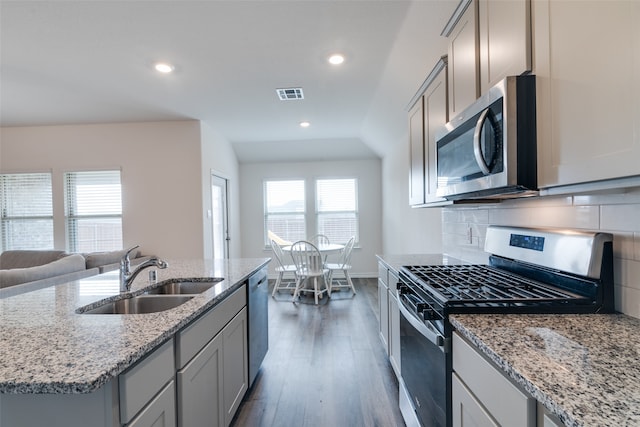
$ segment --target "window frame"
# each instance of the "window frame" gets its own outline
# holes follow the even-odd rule
[[[55,244],[54,218],[53,207],[53,178],[51,170],[44,172],[12,172],[0,173],[0,251],[25,249],[32,250],[50,250],[54,248]],[[49,209],[47,215],[40,215],[35,212],[30,215],[8,215],[9,193],[7,177],[22,176],[39,177],[45,179],[32,179],[23,181],[23,185],[28,185],[30,181],[35,184],[44,184],[48,189],[48,200],[43,202]],[[9,238],[14,235],[7,232],[8,224],[20,221],[33,222],[48,221],[50,230],[49,241],[47,245],[17,245],[9,244]],[[33,191],[29,194],[33,197]],[[38,207],[43,206],[38,203]]]
[[[353,235],[346,238],[355,237],[354,246],[359,246],[359,227],[360,223],[359,208],[359,198],[358,194],[359,188],[359,182],[357,177],[350,176],[348,177],[332,177],[314,178],[314,196],[315,210],[314,227],[317,234],[322,234],[327,235],[327,231],[320,229],[321,222],[320,217],[324,215],[346,214],[353,213],[355,224],[355,229]],[[322,181],[353,181],[354,191],[354,210],[320,211],[320,202],[319,198],[320,194],[318,190],[319,184]],[[348,241],[341,241],[336,243],[346,244]],[[330,241],[334,243],[334,239],[328,236]]]
[[[100,241],[93,240],[94,247],[89,252],[115,250],[122,250],[124,239],[123,227],[122,188],[122,172],[120,168],[116,169],[86,170],[67,171],[63,173],[64,200],[64,212],[65,240],[66,250],[70,252],[79,252],[81,245],[78,239],[78,222],[84,220],[119,220],[119,237],[116,245],[101,246]],[[106,179],[112,179],[116,176],[108,177],[109,173],[118,174],[119,196],[119,213],[104,213],[78,214],[78,205],[77,182],[78,176],[92,174],[98,176],[103,173]]]
[[[269,230],[268,223],[270,215],[276,214],[268,212],[268,184],[272,182],[298,182],[302,184],[302,203],[303,211],[277,212],[277,216],[301,216],[303,220],[303,235],[306,236],[308,227],[307,220],[307,206],[308,200],[306,188],[307,184],[307,179],[291,177],[290,178],[263,179],[263,239],[265,248],[271,248],[271,240],[268,234]],[[279,236],[286,240],[288,236]],[[303,237],[300,239],[304,239],[307,237]]]

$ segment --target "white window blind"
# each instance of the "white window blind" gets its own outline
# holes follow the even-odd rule
[[[265,214],[265,245],[269,247],[271,237],[269,236],[274,234],[281,239],[286,241],[293,242],[305,239],[306,234],[305,219],[305,184],[304,180],[282,180],[280,181],[264,181],[264,188]]]
[[[355,241],[359,242],[358,231],[357,184],[357,179],[348,178],[350,179],[320,179],[316,181],[316,199],[317,233],[326,235],[332,243],[346,243],[351,237],[355,237]]]
[[[73,252],[85,252],[117,250],[122,249],[122,209],[120,171],[89,171],[85,172],[69,172],[65,174],[65,213],[67,237],[67,250]]]
[[[1,250],[30,249],[53,249],[54,245],[53,236],[53,217],[51,173],[20,173],[18,174],[0,174],[0,232]]]

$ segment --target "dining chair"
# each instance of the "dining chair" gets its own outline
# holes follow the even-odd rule
[[[313,289],[315,304],[318,304],[318,297],[322,297],[325,292],[330,297],[329,289],[326,278],[326,274],[328,274],[328,270],[324,268],[324,264],[321,254],[315,245],[307,241],[298,241],[293,244],[291,248],[291,253],[296,269],[296,285],[292,301],[295,302],[301,292],[303,283],[309,279],[313,279]],[[324,284],[324,289],[320,289],[318,282],[321,278]]]
[[[315,235],[308,240],[317,247],[330,244],[330,240],[329,239],[326,235],[322,234],[317,234]],[[326,263],[328,258],[328,254],[323,255],[323,262]]]
[[[276,266],[275,270],[278,274],[272,293],[272,297],[275,297],[276,293],[283,290],[295,291],[296,275],[296,266],[292,264],[286,264],[284,254],[282,248],[275,240],[271,240],[271,246],[278,265]],[[293,281],[283,281],[285,274],[291,274],[293,277]]]
[[[327,280],[330,293],[335,288],[350,288],[355,296],[356,292],[349,273],[352,267],[350,263],[351,255],[355,241],[355,237],[351,237],[344,248],[337,263],[325,263],[325,268],[329,271]],[[334,276],[334,272],[342,272],[346,283],[342,284],[336,278],[336,285],[333,285]]]
[[[321,234],[317,234],[315,235],[308,240],[317,247],[317,246],[330,244],[330,240],[329,239],[326,235]]]

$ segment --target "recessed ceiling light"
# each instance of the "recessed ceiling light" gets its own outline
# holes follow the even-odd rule
[[[154,67],[158,72],[163,73],[171,73],[176,68],[172,65],[167,63],[156,63]]]
[[[309,127],[310,126],[310,122],[308,121],[303,121],[299,123],[300,127],[305,128]]]
[[[333,65],[339,65],[343,63],[345,59],[343,55],[339,54],[332,54],[328,59],[329,63],[330,63]]]

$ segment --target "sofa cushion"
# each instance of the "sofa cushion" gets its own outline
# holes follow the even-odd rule
[[[9,250],[1,253],[0,256],[0,270],[14,269],[19,268],[25,268],[43,265],[60,259],[68,255],[65,251],[59,250]]]
[[[16,268],[8,270],[0,270],[0,288],[1,288],[48,278],[78,271],[85,270],[85,258],[79,254],[73,254],[54,261],[47,264],[26,268]]]
[[[119,263],[121,258],[127,253],[127,249],[122,250],[103,252],[95,252],[84,254],[86,261],[86,267],[87,269],[104,266],[105,265]],[[136,250],[130,254],[130,259],[137,258],[140,252]]]

